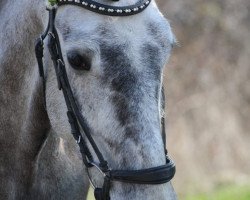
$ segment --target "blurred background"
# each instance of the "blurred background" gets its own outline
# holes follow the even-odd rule
[[[250,200],[250,66],[249,62],[250,56],[250,0],[179,0],[157,0],[160,9],[164,15],[168,19],[179,42],[180,47],[175,48],[165,71],[165,87],[167,99],[167,128],[168,136],[167,140],[169,152],[176,162],[177,172],[173,182],[175,188],[181,200],[197,199],[216,200]]]

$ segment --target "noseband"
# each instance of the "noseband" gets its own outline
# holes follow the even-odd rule
[[[114,170],[109,167],[108,163],[104,158],[93,138],[90,129],[77,104],[69,82],[61,49],[59,38],[54,24],[57,6],[69,4],[72,5],[77,5],[98,13],[101,14],[113,16],[127,16],[139,13],[141,12],[150,4],[151,0],[141,0],[136,4],[132,6],[122,7],[107,6],[90,0],[58,0],[60,1],[49,0],[53,8],[49,8],[49,22],[46,30],[37,40],[35,48],[36,56],[38,62],[39,72],[43,80],[44,94],[45,92],[45,77],[43,65],[43,42],[46,37],[48,37],[48,47],[57,77],[58,86],[59,90],[62,90],[68,111],[67,112],[68,120],[71,127],[71,132],[79,147],[82,157],[83,162],[87,170],[90,182],[94,189],[95,196],[96,200],[110,200],[110,189],[113,181],[136,184],[146,184],[153,185],[167,183],[174,177],[175,171],[175,164],[167,155],[167,149],[166,152],[166,164],[161,166],[139,170]],[[95,187],[93,182],[89,173],[89,169],[95,167],[103,174],[104,180],[102,188]],[[165,131],[164,116],[161,120],[162,126],[162,135],[164,143],[164,147],[166,147],[165,140]],[[98,159],[98,162],[95,162],[87,144],[86,141],[87,139]],[[82,136],[81,129],[83,130],[84,137]]]

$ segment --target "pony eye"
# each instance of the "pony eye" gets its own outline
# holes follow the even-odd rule
[[[73,51],[67,54],[68,61],[71,66],[76,70],[85,70],[89,71],[90,69],[90,64],[89,60],[77,52]]]

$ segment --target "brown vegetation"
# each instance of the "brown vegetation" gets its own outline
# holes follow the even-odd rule
[[[250,72],[250,0],[212,0],[208,1],[200,0],[184,0],[180,1],[170,0],[158,0],[161,10],[170,21],[181,47],[174,50],[165,73],[165,85],[167,93],[168,147],[177,164],[177,173],[174,183],[178,192],[183,192],[193,190],[208,190],[220,184],[236,183],[240,184],[249,181],[250,173]]]

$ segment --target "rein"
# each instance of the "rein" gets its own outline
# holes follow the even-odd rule
[[[57,77],[58,89],[62,90],[68,111],[67,112],[68,120],[71,127],[71,132],[79,147],[84,165],[85,165],[90,182],[94,190],[96,200],[110,200],[110,190],[112,182],[115,181],[136,184],[146,184],[153,185],[167,183],[174,177],[175,171],[175,164],[167,155],[167,149],[166,152],[166,164],[161,166],[139,170],[111,170],[103,155],[100,151],[91,134],[90,128],[89,127],[77,104],[69,82],[62,54],[59,38],[54,24],[57,7],[53,7],[49,9],[49,22],[45,31],[36,42],[35,51],[39,69],[39,74],[43,80],[44,94],[44,100],[45,98],[45,88],[46,84],[43,63],[43,42],[46,37],[48,37],[48,47]],[[105,6],[105,10],[97,8],[96,12],[107,15],[108,9],[118,9],[123,11],[121,12],[116,12],[115,16],[126,16],[135,14],[143,11],[150,1],[144,1],[142,0],[134,6],[129,6],[132,8],[144,5],[144,6],[141,10],[133,12],[124,12],[129,7],[117,7]],[[89,173],[89,169],[95,167],[100,171],[104,178],[104,182],[102,188],[97,188],[94,184]],[[93,6],[87,8],[82,2],[94,2],[90,0],[74,0],[76,1],[68,0],[59,0],[57,6],[66,4],[79,5],[90,10],[94,9]],[[165,127],[164,116],[161,120],[162,128],[162,136],[164,143],[164,147],[166,147],[165,140]],[[93,157],[85,140],[87,139],[98,159],[98,163],[94,161]],[[108,13],[114,17],[114,12]],[[84,137],[82,136],[81,129],[83,130]],[[91,5],[100,5],[96,3]],[[161,96],[164,97],[164,92]],[[146,2],[149,2],[147,5]]]

